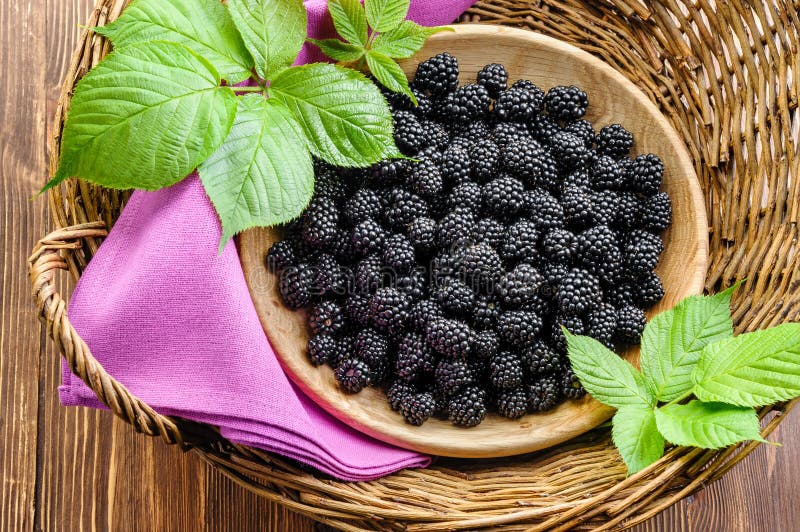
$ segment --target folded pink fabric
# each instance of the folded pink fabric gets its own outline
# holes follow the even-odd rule
[[[303,462],[342,480],[364,480],[376,478],[403,468],[428,466],[431,458],[380,442],[343,424],[319,408],[291,383],[281,368],[259,322],[246,285],[234,243],[229,243],[221,255],[217,253],[221,230],[219,221],[196,175],[158,192],[136,192],[84,273],[71,298],[68,313],[75,328],[107,371],[160,413],[219,426],[223,436],[235,442],[262,448]],[[412,3],[410,18],[424,25],[448,24],[475,0],[420,0]],[[60,395],[63,405],[103,407],[91,390],[63,364]],[[309,34],[320,39],[334,33],[324,0],[309,0],[305,4],[309,14]],[[324,60],[317,50],[305,47],[297,63]]]

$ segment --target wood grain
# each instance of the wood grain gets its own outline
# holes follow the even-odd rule
[[[24,262],[34,242],[46,232],[45,201],[29,199],[45,177],[46,122],[53,113],[58,81],[65,69],[79,26],[89,17],[92,0],[3,0],[0,4],[0,230],[0,434],[0,531],[63,530],[250,530],[306,532],[326,529],[274,505],[265,503],[212,470],[196,456],[134,433],[132,429],[105,412],[59,406],[56,391],[59,382],[57,354],[43,344],[43,335],[31,304]],[[789,532],[797,530],[800,516],[796,493],[800,490],[800,411],[796,409],[774,434],[782,448],[762,446],[719,482],[667,510],[637,530],[646,531],[716,531]]]
[[[686,296],[701,293],[707,268],[707,223],[701,190],[690,158],[678,136],[660,112],[632,82],[592,55],[568,44],[527,30],[498,26],[459,24],[454,31],[437,34],[412,58],[402,63],[407,75],[413,75],[419,61],[446,50],[458,58],[462,84],[474,80],[479,69],[487,63],[498,62],[507,66],[511,80],[530,79],[545,90],[552,86],[574,83],[588,92],[592,102],[586,116],[597,127],[617,121],[635,135],[634,153],[657,153],[665,163],[664,188],[673,200],[673,223],[664,236],[665,249],[657,269],[666,290],[665,298],[647,312],[651,316],[670,308]],[[611,417],[614,411],[588,396],[578,401],[567,401],[548,413],[530,414],[513,421],[492,413],[478,426],[467,430],[455,426],[446,420],[432,418],[419,428],[408,424],[389,407],[382,390],[370,387],[358,394],[345,394],[339,389],[330,367],[313,367],[306,354],[307,335],[305,313],[291,311],[280,303],[277,277],[266,270],[264,258],[271,244],[279,238],[279,232],[271,229],[253,229],[240,236],[239,245],[244,274],[262,324],[286,371],[298,386],[331,414],[379,439],[421,452],[450,457],[481,458],[523,454],[559,444],[596,427]],[[625,352],[626,358],[635,363],[638,359],[638,348]]]

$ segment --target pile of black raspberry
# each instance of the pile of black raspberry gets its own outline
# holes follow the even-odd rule
[[[412,86],[418,106],[404,96],[384,91],[393,113],[396,143],[411,160],[386,160],[366,169],[335,168],[317,161],[315,195],[302,217],[285,227],[283,240],[271,246],[266,264],[280,275],[280,291],[285,304],[292,309],[307,308],[312,338],[307,349],[313,365],[329,364],[344,391],[354,394],[369,385],[385,386],[390,405],[410,423],[420,425],[432,416],[442,416],[461,426],[477,426],[491,409],[509,418],[547,410],[585,393],[569,365],[562,325],[572,332],[591,336],[612,348],[638,343],[645,323],[644,309],[661,300],[665,292],[655,269],[663,247],[660,235],[671,222],[671,202],[661,189],[663,164],[656,154],[632,155],[633,135],[619,124],[606,125],[598,133],[584,117],[589,102],[586,93],[576,86],[555,86],[546,92],[530,81],[520,79],[509,85],[506,69],[500,64],[487,65],[478,74],[476,83],[459,86],[457,58],[443,52],[420,64]]]

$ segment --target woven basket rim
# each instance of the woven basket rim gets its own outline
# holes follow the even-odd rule
[[[50,336],[72,369],[112,411],[141,432],[195,450],[208,462],[246,488],[312,518],[343,529],[393,528],[448,529],[507,525],[545,530],[594,523],[605,527],[632,526],[717,479],[756,448],[757,441],[719,451],[673,448],[657,463],[626,479],[605,432],[595,431],[554,449],[521,458],[543,475],[553,477],[568,467],[559,453],[580,452],[605,466],[610,483],[589,474],[579,480],[590,486],[583,496],[566,496],[546,505],[521,510],[513,498],[486,503],[486,510],[453,508],[450,512],[432,509],[426,499],[457,491],[453,479],[462,484],[488,482],[500,489],[508,486],[493,476],[496,471],[523,478],[522,469],[504,459],[486,460],[481,464],[445,460],[428,470],[402,471],[382,480],[360,483],[360,488],[310,472],[288,460],[223,440],[214,428],[158,414],[105,371],[69,322],[64,301],[57,288],[56,271],[67,270],[78,278],[123,207],[129,195],[70,180],[48,192],[49,211],[57,229],[38,242],[28,263],[35,302]],[[713,36],[692,34],[685,25],[675,31],[675,9],[689,9],[700,21],[698,9],[670,3],[646,5],[636,0],[609,0],[594,7],[559,1],[548,2],[549,11],[534,12],[527,1],[479,1],[463,19],[522,26],[539,31],[552,30],[551,23],[570,30],[569,38],[580,39],[582,30],[568,21],[584,13],[602,31],[639,39],[638,57],[625,59],[647,74],[636,81],[657,104],[681,100],[676,85],[654,67],[660,64],[667,73],[670,60],[696,71],[710,53],[696,45]],[[761,264],[793,272],[798,263],[781,244],[796,238],[796,213],[786,206],[784,216],[769,232],[778,243],[740,252],[727,244],[736,241],[752,243],[749,230],[710,209],[711,241],[717,260],[708,275],[707,288],[728,284],[741,273],[757,272],[746,285],[755,296],[768,295],[760,306],[752,298],[739,305],[734,316],[741,330],[798,319],[798,305],[780,306],[789,289],[797,290],[793,275],[783,277],[781,292],[765,292]],[[57,107],[50,164],[50,176],[57,166],[62,125],[75,83],[110,49],[105,39],[84,28],[74,52]],[[719,135],[702,158],[699,146],[687,142],[700,169],[721,168],[727,163],[750,169],[749,162],[738,153],[735,135]],[[676,128],[687,139],[694,139],[687,116],[701,116],[719,133],[723,119],[709,118],[702,102],[698,112],[670,107]],[[118,17],[127,0],[98,0],[86,28],[100,26]],[[734,3],[723,16],[736,35],[763,12]],[[762,433],[766,437],[799,400],[762,409],[760,415],[767,420]],[[714,170],[702,172],[711,206],[718,206],[714,178],[725,179]],[[620,68],[619,42],[608,36],[610,52],[591,50]],[[776,105],[787,112],[798,104],[787,93]],[[770,44],[755,40],[750,54],[761,57]],[[778,41],[797,45],[797,32],[786,31]],[[745,47],[734,78],[749,64]],[[747,270],[745,251],[762,260]],[[718,89],[734,93],[732,81],[721,79]],[[638,35],[636,29],[653,25],[653,37]],[[788,166],[797,174],[796,158],[777,176],[790,177]],[[743,209],[740,216],[753,221],[753,209]],[[406,495],[409,485],[427,496]],[[790,204],[792,190],[784,190],[783,204]],[[738,141],[745,147],[751,140],[744,131]],[[630,23],[630,29],[607,21]],[[761,159],[752,168],[763,171]],[[787,80],[778,73],[776,84]],[[521,486],[539,486],[531,480]],[[702,92],[715,96],[713,88]]]

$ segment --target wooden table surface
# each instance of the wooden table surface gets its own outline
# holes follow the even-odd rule
[[[198,457],[140,435],[108,413],[81,408],[62,408],[57,399],[59,377],[57,352],[45,340],[29,294],[24,262],[36,240],[44,235],[49,224],[44,199],[30,199],[46,178],[47,135],[55,108],[59,81],[64,73],[79,30],[91,10],[93,0],[1,0],[0,5],[0,239],[4,248],[0,254],[0,450],[0,531],[107,529],[120,530],[235,530],[302,531],[324,529],[309,520],[256,497],[206,466]],[[637,530],[757,531],[774,532],[800,530],[800,413],[796,409],[773,435],[784,447],[762,446],[723,479],[657,516]]]

